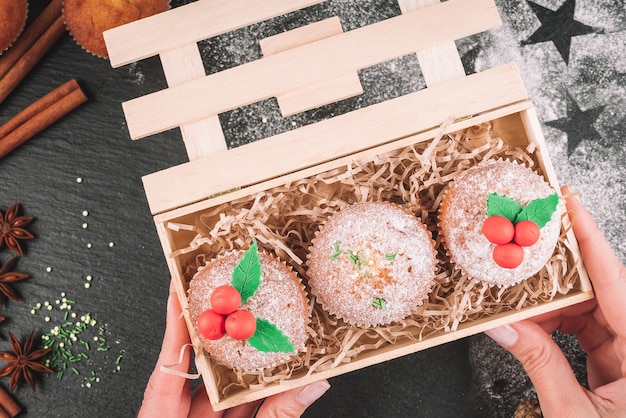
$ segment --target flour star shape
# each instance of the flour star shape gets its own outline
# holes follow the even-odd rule
[[[574,20],[575,6],[575,0],[566,0],[557,11],[553,11],[528,0],[527,2],[542,24],[529,38],[521,42],[522,46],[543,42],[552,41],[567,65],[569,60],[571,41],[572,37],[595,32],[594,28],[591,27]]]
[[[600,140],[601,136],[593,125],[606,106],[594,108],[586,111],[582,111],[574,100],[568,94],[567,103],[567,117],[547,122],[546,125],[559,129],[567,134],[568,144],[568,156],[571,156],[580,143],[584,140]]]

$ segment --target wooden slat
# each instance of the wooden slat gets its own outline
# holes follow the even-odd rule
[[[335,16],[324,20],[320,21],[266,38],[260,40],[259,44],[264,55],[273,55],[310,43],[336,35],[341,34],[343,31],[339,18]]]
[[[303,88],[277,96],[277,101],[283,117],[286,117],[358,95],[362,94],[363,90],[357,72],[343,74],[330,79],[310,84]],[[341,23],[338,17],[333,17],[309,25],[263,39],[259,43],[264,56],[269,56],[313,42],[343,33]]]
[[[465,77],[465,72],[454,41],[448,41],[427,49],[416,52],[422,73],[427,86],[431,86],[457,78]],[[419,9],[439,4],[440,0],[398,0],[402,13],[410,13]]]
[[[114,68],[175,49],[243,27],[316,4],[321,3],[326,0],[198,0],[198,1],[137,21],[105,31],[104,36],[111,64]]]
[[[124,103],[123,105],[131,138],[136,139],[150,135],[248,104],[292,91],[312,83],[330,79],[338,75],[352,72],[452,40],[457,39],[495,27],[501,23],[494,0],[450,0],[445,2],[309,44],[211,75],[205,78],[144,96]]]
[[[241,146],[215,156],[184,164],[145,176],[143,180],[151,211],[155,214],[205,199],[212,195],[235,188],[258,182],[330,160],[419,132],[441,124],[447,117],[453,115],[457,117],[480,113],[525,99],[527,95],[516,65],[510,64],[446,83],[361,109],[269,138]]]
[[[227,149],[226,141],[217,115],[210,115],[206,119],[182,125],[181,132],[189,160],[199,159]],[[160,57],[168,86],[172,87],[193,80],[204,78],[206,74],[197,43],[190,44],[176,49],[161,53]]]

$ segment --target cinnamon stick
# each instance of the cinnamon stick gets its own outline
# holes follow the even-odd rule
[[[2,158],[20,145],[44,129],[49,126],[87,100],[87,98],[75,79],[71,80],[53,90],[26,108],[16,116],[0,127],[0,158]]]
[[[0,59],[0,103],[4,100],[66,31],[59,0],[54,0],[18,40]]]
[[[21,408],[13,398],[4,388],[0,386],[0,407],[6,414],[6,416],[12,418],[16,416],[21,412]]]

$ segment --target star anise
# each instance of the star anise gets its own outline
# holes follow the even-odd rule
[[[35,237],[23,227],[27,225],[33,220],[33,217],[27,216],[18,216],[19,208],[19,204],[15,202],[6,212],[4,216],[0,210],[0,248],[6,243],[7,247],[18,254],[23,256],[23,251],[20,245],[19,240],[31,239]]]
[[[53,371],[38,361],[43,357],[50,352],[51,348],[33,350],[34,331],[31,332],[22,347],[19,342],[13,334],[9,332],[11,348],[14,352],[0,352],[0,360],[7,363],[0,371],[0,377],[11,375],[9,389],[11,391],[23,380],[29,384],[33,391],[35,390],[35,383],[33,375],[35,372],[40,373],[52,373]]]
[[[0,307],[6,298],[11,299],[15,301],[19,301],[18,295],[14,292],[10,286],[10,284],[24,279],[30,277],[26,274],[12,271],[19,257],[15,256],[14,258],[9,261],[0,268]]]

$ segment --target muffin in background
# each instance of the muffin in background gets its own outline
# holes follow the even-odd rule
[[[28,9],[28,4],[27,0],[1,0],[0,5],[0,55],[10,47],[13,45],[22,32],[27,21]]]
[[[108,54],[103,36],[103,31],[166,11],[170,8],[170,0],[64,0],[63,11],[65,21],[67,28],[77,43],[87,51],[98,57],[107,58]]]

